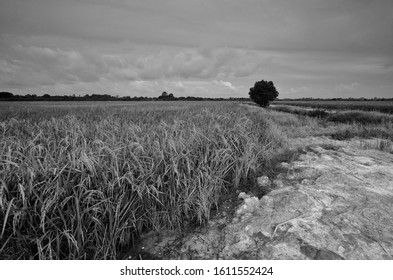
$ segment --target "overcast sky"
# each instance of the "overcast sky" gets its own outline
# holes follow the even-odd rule
[[[8,91],[18,94],[102,94],[140,96],[158,96],[164,90],[178,96],[247,97],[249,89],[255,82],[263,79],[273,81],[280,93],[280,98],[315,97],[393,97],[393,0],[387,0],[44,0],[0,0],[0,91]]]

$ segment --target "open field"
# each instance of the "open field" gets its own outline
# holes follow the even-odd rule
[[[109,104],[98,103],[68,104],[51,103],[45,104],[2,104],[0,119],[0,185],[0,218],[2,222],[0,258],[27,259],[31,258],[48,259],[113,259],[119,257],[120,252],[132,246],[133,241],[142,231],[179,228],[186,222],[201,224],[209,219],[211,210],[219,203],[220,195],[230,188],[236,188],[253,178],[261,165],[268,163],[274,153],[286,146],[285,137],[281,137],[279,131],[266,120],[251,115],[243,108],[233,103],[189,103],[183,102],[167,103],[151,103]]]
[[[282,100],[284,101],[275,101],[271,104],[280,105],[288,105],[319,109],[338,110],[355,110],[372,111],[376,111],[386,113],[393,114],[393,101],[362,101],[358,100],[352,101],[334,101],[326,100],[304,101],[288,101]]]
[[[214,210],[219,208],[228,194],[248,190],[261,197],[266,191],[257,187],[257,177],[263,175],[274,177],[277,172],[275,168],[276,163],[294,160],[297,154],[296,143],[308,137],[327,137],[344,140],[356,137],[381,139],[368,148],[391,150],[392,123],[371,124],[331,122],[321,119],[263,109],[259,107],[230,102],[207,102],[69,103],[4,103],[0,104],[0,209],[0,259],[121,259],[141,234],[151,231],[177,230],[186,226],[203,224],[211,218]]]

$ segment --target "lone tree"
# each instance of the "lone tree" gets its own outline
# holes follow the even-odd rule
[[[272,81],[266,81],[262,80],[255,83],[254,87],[250,88],[249,96],[254,102],[263,107],[265,107],[269,106],[269,102],[274,100],[279,94],[274,85]]]

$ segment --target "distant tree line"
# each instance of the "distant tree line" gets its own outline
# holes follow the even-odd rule
[[[393,101],[393,98],[377,98],[379,97],[367,98],[363,97],[357,98],[319,98],[306,97],[304,98],[296,98],[294,99],[290,98],[276,99],[276,101]]]
[[[123,96],[125,97],[113,96],[106,94],[87,94],[83,96],[69,95],[53,95],[45,94],[41,96],[37,96],[36,94],[19,95],[15,95],[9,92],[0,92],[0,101],[153,101],[157,100],[170,101],[223,101],[227,100],[232,101],[249,101],[249,98],[210,98],[187,96],[189,97],[175,97],[172,92],[168,94],[165,90],[160,96],[156,97],[142,97],[144,96],[137,97]]]
[[[141,96],[137,97],[126,96],[122,97],[116,96],[112,96],[108,94],[87,94],[82,96],[70,95],[52,95],[46,94],[39,96],[35,94],[19,95],[15,95],[9,92],[0,92],[0,101],[153,101],[157,100],[170,101],[223,101],[250,101],[250,98],[209,98],[189,96],[187,97],[176,97],[171,93],[164,92],[159,97],[145,97]],[[330,98],[314,98],[308,97],[306,98],[299,98],[293,99],[289,98],[281,99],[277,98],[276,101],[329,101],[362,101],[366,100],[373,101],[393,101],[393,98]]]

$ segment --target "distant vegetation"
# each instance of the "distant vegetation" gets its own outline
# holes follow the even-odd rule
[[[156,101],[156,100],[171,101],[244,101],[242,102],[252,101],[252,99],[239,97],[235,98],[212,98],[190,96],[186,97],[175,97],[173,93],[164,92],[157,97],[147,97],[141,96],[137,97],[125,96],[120,97],[107,94],[87,94],[82,96],[72,95],[53,95],[45,94],[40,96],[35,94],[18,95],[8,92],[0,92],[0,101]],[[363,98],[333,98],[329,99],[313,98],[289,99],[277,99],[271,100],[269,98],[269,103],[275,104],[290,105],[306,107],[330,109],[342,109],[375,110],[388,113],[392,113],[393,103],[393,98],[373,98],[369,99]]]
[[[169,93],[169,94],[165,91],[157,98],[160,100],[176,100],[176,99],[173,94],[174,93]]]
[[[69,95],[53,95],[45,94],[41,96],[38,96],[34,94],[20,95],[15,95],[9,92],[0,92],[0,101],[65,101],[153,101],[157,100],[172,101],[223,101],[227,100],[232,101],[248,101],[248,98],[208,98],[188,96],[189,97],[175,97],[171,92],[170,94],[163,92],[160,96],[156,97],[144,97],[142,96],[138,97],[122,96],[124,97],[113,96],[106,94],[87,94],[83,96]]]

